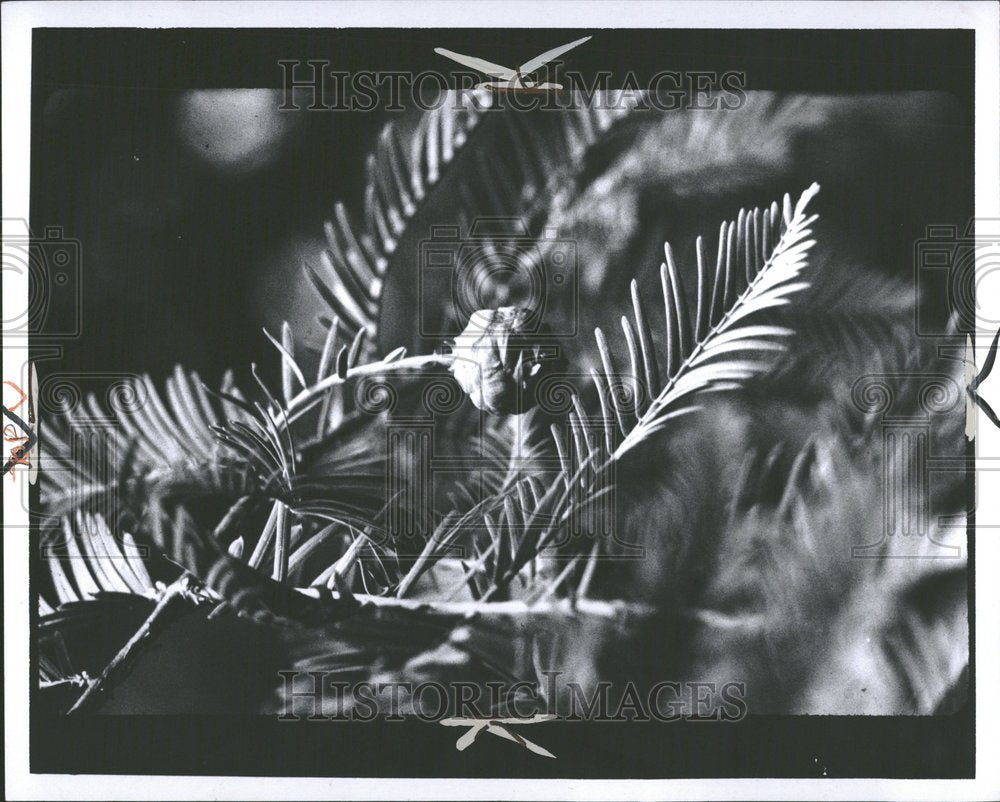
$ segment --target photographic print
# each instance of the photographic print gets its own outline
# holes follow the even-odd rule
[[[240,778],[264,778],[272,798],[318,794],[326,798],[602,798],[786,794],[784,780],[985,781],[976,761],[992,738],[976,705],[995,702],[995,635],[976,639],[997,598],[979,563],[997,556],[978,536],[992,526],[988,446],[1000,428],[989,387],[1000,336],[989,270],[1000,232],[979,125],[996,124],[996,97],[983,112],[982,68],[996,82],[996,44],[981,46],[993,5],[968,3],[969,23],[866,28],[809,17],[836,4],[714,3],[721,18],[675,3],[681,22],[659,24],[649,5],[592,8],[555,3],[538,25],[522,3],[500,18],[439,2],[424,22],[415,4],[289,4],[289,20],[268,4],[211,4],[197,24],[173,4],[151,4],[163,22],[105,20],[33,23],[22,32],[24,120],[5,113],[5,174],[22,152],[23,195],[4,187],[4,488],[8,605],[23,612],[18,672],[27,728],[18,735],[32,778],[56,778],[68,794],[93,775],[132,776],[120,799],[207,791],[220,799],[264,792]],[[798,794],[908,794],[904,789],[817,785]],[[743,24],[756,10],[803,19]],[[7,148],[7,125],[20,126],[24,150]],[[730,778],[773,778],[751,793]],[[941,793],[987,799],[987,786]],[[915,4],[881,4],[903,20]]]

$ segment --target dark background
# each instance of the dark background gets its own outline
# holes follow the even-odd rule
[[[90,30],[43,29],[35,31],[32,84],[31,225],[36,233],[54,225],[81,244],[82,337],[61,343],[67,365],[82,371],[148,372],[157,380],[179,362],[202,373],[210,385],[227,368],[245,369],[251,360],[277,364],[261,356],[268,305],[276,303],[286,312],[300,290],[298,264],[304,254],[314,255],[335,200],[357,203],[363,184],[365,158],[377,133],[393,112],[279,111],[264,104],[265,124],[283,127],[267,142],[267,162],[213,160],[212,155],[246,134],[239,120],[184,90],[213,87],[283,87],[282,59],[327,59],[336,70],[451,71],[452,64],[432,51],[440,45],[509,65],[591,31],[369,30],[342,31]],[[970,110],[965,120],[971,149],[973,42],[971,31],[703,31],[608,30],[567,55],[565,68],[585,74],[610,70],[620,82],[628,70],[642,81],[663,70],[739,71],[746,74],[747,88],[831,93],[929,89],[947,90]],[[45,323],[57,332],[72,310],[55,308]],[[208,120],[206,132],[196,124],[197,114]]]
[[[54,225],[81,242],[82,336],[60,341],[62,357],[39,370],[148,372],[158,379],[178,361],[201,372],[211,382],[224,370],[262,358],[261,311],[269,293],[284,294],[289,288],[267,284],[275,265],[296,254],[294,245],[317,236],[336,199],[357,200],[363,176],[363,158],[388,113],[304,112],[276,126],[284,132],[263,163],[232,162],[198,152],[198,132],[184,127],[185,90],[198,87],[282,87],[279,59],[329,59],[337,69],[449,70],[432,51],[439,45],[510,65],[562,42],[591,33],[595,38],[568,58],[566,67],[586,73],[598,69],[647,77],[661,70],[737,70],[747,75],[747,88],[846,93],[932,88],[949,92],[962,104],[971,148],[974,48],[972,31],[796,31],[314,30],[35,30],[33,53],[31,226],[36,233]],[[454,752],[455,732],[429,724],[288,724],[264,719],[103,717],[95,720],[33,717],[31,758],[33,771],[388,776],[823,776],[970,777],[974,769],[972,701],[959,715],[928,718],[752,718],[737,724],[609,725],[547,723],[543,743],[560,757],[549,763],[503,743]],[[240,132],[223,116],[206,145],[224,148]],[[46,324],[59,331],[71,309],[55,307]]]

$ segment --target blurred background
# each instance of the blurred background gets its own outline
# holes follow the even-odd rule
[[[33,229],[57,226],[81,242],[83,319],[81,338],[66,343],[66,361],[74,370],[144,372],[160,377],[180,361],[213,382],[226,368],[245,368],[253,358],[260,359],[265,341],[260,331],[271,307],[286,313],[296,305],[301,261],[322,246],[322,224],[336,199],[358,195],[367,145],[381,123],[381,115],[313,114],[303,111],[279,111],[281,90],[255,89],[174,91],[153,89],[102,90],[61,87],[35,91],[40,123],[35,131],[36,165],[32,181]]]
[[[35,33],[32,64],[31,226],[36,233],[55,225],[82,244],[82,337],[63,343],[67,370],[149,372],[156,380],[181,361],[211,383],[228,367],[244,371],[252,358],[275,367],[260,325],[313,320],[320,305],[301,273],[302,260],[316,260],[324,243],[322,225],[339,199],[356,211],[363,189],[364,162],[385,122],[405,115],[377,108],[363,113],[281,111],[282,60],[322,59],[336,70],[450,70],[451,64],[432,52],[441,45],[510,65],[589,32],[538,30],[204,30],[46,29]],[[563,69],[578,70],[585,80],[605,70],[616,87],[629,72],[642,83],[661,70],[739,71],[761,100],[732,116],[729,134],[691,125],[686,114],[668,114],[595,156],[582,174],[589,183],[606,175],[618,199],[627,198],[631,215],[594,204],[553,210],[562,235],[577,237],[591,253],[598,242],[639,269],[657,254],[664,238],[686,248],[689,232],[709,234],[742,205],[769,202],[775,193],[799,191],[815,179],[823,183],[822,212],[850,210],[848,224],[883,269],[909,276],[911,244],[929,222],[964,224],[971,211],[971,38],[959,31],[809,31],[667,30],[606,30],[573,52]],[[411,271],[394,271],[402,287],[387,287],[386,299],[406,298]],[[813,96],[798,104],[775,104],[760,89],[776,91],[780,97]],[[74,311],[55,306],[49,323],[58,329]],[[587,265],[591,287],[602,281],[600,259]]]
[[[244,370],[255,359],[269,372],[275,368],[260,326],[276,329],[284,319],[317,340],[316,315],[327,310],[301,272],[303,261],[316,265],[324,245],[323,226],[338,199],[356,211],[363,187],[365,158],[391,113],[317,113],[279,110],[282,92],[275,89],[103,89],[45,86],[36,90],[32,199],[34,231],[56,226],[81,243],[82,337],[65,342],[66,365],[80,371],[148,372],[156,379],[180,362],[212,382],[226,369]],[[964,224],[971,212],[970,124],[956,99],[941,92],[854,96],[782,96],[751,92],[746,108],[718,116],[695,112],[647,113],[604,153],[592,154],[581,199],[553,208],[548,221],[578,244],[584,331],[627,303],[627,276],[607,276],[611,260],[634,264],[637,274],[655,274],[664,238],[674,242],[683,266],[693,264],[691,245],[696,233],[708,234],[742,205],[759,203],[817,180],[823,185],[821,218],[833,228],[845,257],[909,283],[913,275],[913,244],[931,223]],[[415,263],[389,277],[383,320],[394,342],[413,346],[416,260],[423,224],[401,244],[398,263]],[[608,291],[622,303],[588,310],[587,295],[609,300]],[[454,205],[446,202],[443,217],[426,223],[452,222]],[[50,325],[73,310],[54,307]]]

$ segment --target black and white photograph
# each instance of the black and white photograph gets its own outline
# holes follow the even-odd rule
[[[1000,175],[997,168],[999,7],[991,2],[941,3],[73,3],[19,3],[3,6],[5,727],[9,798],[993,799],[1000,779],[987,754],[997,745],[1000,390],[993,372],[1000,343]]]

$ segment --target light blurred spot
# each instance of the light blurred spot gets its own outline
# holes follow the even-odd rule
[[[252,171],[273,161],[300,120],[300,116],[293,112],[280,112],[281,94],[279,90],[265,89],[210,89],[184,92],[179,101],[176,125],[180,137],[198,156],[218,168],[241,173]]]

